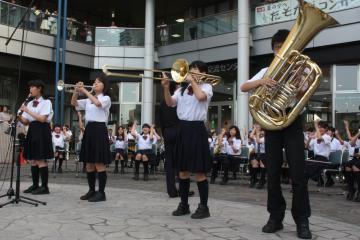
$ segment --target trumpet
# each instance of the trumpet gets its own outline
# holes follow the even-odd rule
[[[59,80],[57,84],[57,88],[59,92],[63,91],[73,93],[75,90],[75,86],[77,85],[73,84],[65,84],[63,80]],[[84,85],[84,89],[85,87],[88,91],[92,91],[92,89],[93,87],[89,85]]]
[[[117,70],[137,70],[148,71],[156,73],[161,73],[170,74],[172,78],[175,82],[180,83],[185,81],[188,74],[195,75],[197,83],[206,83],[210,84],[214,86],[221,82],[221,77],[213,75],[193,72],[189,71],[189,63],[184,59],[179,59],[174,62],[172,66],[171,71],[166,71],[154,69],[139,68],[125,67],[106,65],[102,66],[103,73],[107,76],[123,77],[132,78],[140,78],[158,80],[163,80],[163,77],[147,77],[142,74],[137,74],[139,75],[134,74],[120,73],[112,72],[108,69]]]

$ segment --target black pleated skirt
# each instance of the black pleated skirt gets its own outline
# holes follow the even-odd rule
[[[208,134],[204,122],[200,121],[180,121],[178,125],[177,132],[175,149],[174,154],[174,160],[175,168],[179,171],[188,171],[192,173],[206,173],[210,171],[211,167],[211,159],[209,146],[208,139]]]
[[[79,161],[89,163],[99,163],[110,164],[111,160],[110,145],[108,137],[108,133],[106,125],[104,122],[89,122],[86,126],[81,146],[80,157]]]
[[[50,124],[46,122],[45,123],[34,121],[29,124],[27,135],[24,144],[24,155],[25,159],[30,160],[43,160],[52,159],[54,156],[51,131]]]

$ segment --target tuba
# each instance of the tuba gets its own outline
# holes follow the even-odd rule
[[[271,78],[277,82],[273,88],[258,87],[255,91],[249,98],[249,106],[250,112],[256,122],[260,124],[264,129],[271,130],[280,130],[290,125],[306,105],[310,98],[319,86],[322,74],[321,70],[317,64],[310,60],[310,58],[300,53],[316,34],[325,28],[338,23],[335,19],[309,3],[299,0],[299,14],[286,40],[283,44],[279,52],[275,57],[264,76],[264,78]],[[302,89],[306,89],[306,91],[299,101]]]

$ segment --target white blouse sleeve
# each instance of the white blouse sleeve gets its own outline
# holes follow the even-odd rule
[[[110,108],[111,104],[111,100],[109,96],[104,96],[99,99],[99,100],[101,103],[101,108],[105,109]]]
[[[207,95],[207,99],[210,100],[212,98],[213,94],[213,92],[212,85],[208,84],[201,84],[200,87],[203,92]]]
[[[45,101],[39,112],[39,115],[46,116],[50,115],[52,110],[52,105],[50,100],[45,100]]]
[[[250,82],[255,81],[261,79],[262,79],[266,72],[268,68],[264,68],[262,69],[254,76],[249,80],[246,82]]]
[[[77,100],[77,102],[78,106],[76,106],[76,110],[84,110],[86,109],[87,99],[79,99],[81,100]]]

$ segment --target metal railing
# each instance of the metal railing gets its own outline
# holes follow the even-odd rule
[[[44,11],[32,9],[26,22],[25,26],[27,30],[53,36],[57,36],[57,20],[58,20],[56,12],[51,13],[48,11]],[[95,28],[92,26],[78,22],[72,18],[67,18],[67,40],[77,41],[89,44],[94,44],[94,40]],[[0,0],[0,24],[7,25],[12,27],[16,27],[21,18],[21,16],[25,13],[26,9],[25,7]]]

